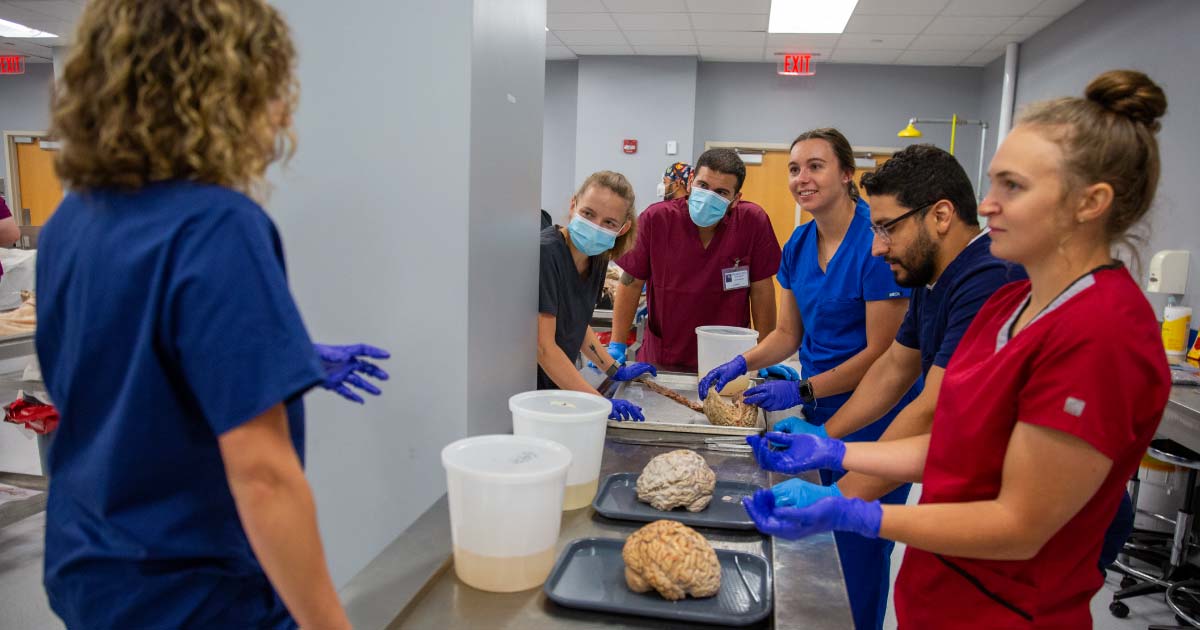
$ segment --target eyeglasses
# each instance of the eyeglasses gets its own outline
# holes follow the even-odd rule
[[[924,206],[907,212],[896,218],[881,224],[872,224],[871,229],[874,235],[886,243],[891,243],[890,231],[898,224],[911,216],[924,211],[932,207],[936,202]]]

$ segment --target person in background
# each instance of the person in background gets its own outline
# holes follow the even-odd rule
[[[689,196],[689,183],[693,170],[691,165],[681,162],[676,162],[667,168],[660,183],[657,187],[656,194],[663,202]]]
[[[829,497],[803,507],[780,507],[769,489],[743,501],[761,532],[792,539],[830,530],[904,542],[908,546],[896,585],[895,606],[900,628],[1092,628],[1089,603],[1104,581],[1096,567],[1110,523],[1158,425],[1170,394],[1171,380],[1154,311],[1129,271],[1113,257],[1113,248],[1151,208],[1161,168],[1156,134],[1167,105],[1165,92],[1142,72],[1120,70],[1103,73],[1087,86],[1084,98],[1063,98],[1031,104],[998,150],[989,168],[991,187],[979,210],[988,219],[993,255],[1023,265],[1030,279],[1005,285],[984,304],[960,341],[943,377],[931,433],[887,442],[850,444],[813,435],[773,433],[748,439],[761,466],[788,474],[813,469],[847,470],[898,481],[921,481],[924,487],[919,506],[887,505],[855,498]]]
[[[250,195],[263,190],[265,169],[292,148],[291,114],[296,103],[295,48],[280,13],[261,0],[207,0],[200,2],[91,1],[85,6],[52,106],[52,133],[63,142],[55,167],[69,193],[40,233],[36,346],[47,390],[62,416],[50,452],[44,578],[50,605],[69,628],[350,628],[325,562],[311,491],[303,471],[305,433],[303,394],[318,385],[361,403],[351,386],[378,394],[362,376],[384,379],[388,375],[364,358],[386,358],[387,353],[367,346],[314,346],[288,288],[281,239],[272,221]]]
[[[855,165],[851,144],[837,129],[823,128],[801,133],[790,146],[788,186],[796,202],[814,218],[796,230],[784,248],[778,279],[783,289],[778,328],[751,350],[710,371],[698,384],[702,400],[713,386],[719,390],[751,369],[768,368],[798,351],[804,381],[770,380],[745,392],[745,400],[772,412],[802,406],[806,422],[821,426],[848,400],[870,367],[894,340],[907,311],[909,290],[898,286],[885,260],[872,255],[873,233],[870,208],[859,195],[853,180]],[[835,535],[856,627],[862,629],[881,627],[886,611],[892,543],[860,536],[852,532],[840,532]],[[884,409],[881,420],[847,436],[847,441],[876,441],[897,413],[914,398],[920,387],[915,384]],[[883,502],[904,505],[910,486],[904,485],[884,495]],[[823,472],[822,482],[828,486],[836,477]]]
[[[745,165],[735,151],[721,148],[708,150],[699,157],[689,183],[689,196],[652,204],[640,215],[641,231],[633,249],[616,260],[625,274],[614,299],[612,339],[607,351],[618,363],[625,362],[626,345],[617,341],[627,339],[643,289],[647,292],[648,320],[639,359],[666,369],[695,372],[697,368],[696,327],[706,325],[751,326],[764,337],[775,328],[775,292],[772,277],[779,267],[780,249],[767,214],[758,205],[742,199],[740,190],[746,176]]]
[[[609,260],[631,248],[637,236],[638,220],[634,210],[634,196],[632,186],[622,174],[610,171],[600,171],[587,178],[570,201],[570,221],[566,227],[552,226],[541,231],[537,364],[538,389],[558,388],[603,395],[587,382],[575,366],[580,352],[615,382],[628,381],[648,373],[656,376],[656,368],[643,363],[621,366],[606,352],[589,324],[604,281]],[[626,400],[612,399],[611,420],[645,420],[640,408]]]
[[[0,247],[8,247],[17,242],[20,238],[20,230],[12,214],[3,197],[0,197]],[[0,265],[0,277],[2,277],[4,272],[2,265]]]

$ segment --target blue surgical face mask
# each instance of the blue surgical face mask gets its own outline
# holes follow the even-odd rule
[[[730,201],[710,190],[693,185],[689,197],[688,205],[690,217],[698,227],[710,227],[720,221],[726,213]]]
[[[577,215],[572,218],[568,226],[568,232],[575,247],[588,256],[595,256],[613,248],[618,233],[603,228]]]

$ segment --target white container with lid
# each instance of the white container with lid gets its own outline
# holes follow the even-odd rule
[[[590,505],[597,489],[608,416],[611,412],[611,401],[593,394],[560,390],[541,390],[518,394],[510,398],[509,406],[513,416],[513,430],[515,435],[526,435],[548,439],[563,445],[571,451],[572,459],[567,475],[563,509],[572,510]]]
[[[714,368],[731,360],[736,356],[745,353],[757,345],[759,332],[753,329],[729,326],[701,326],[696,328],[698,374],[701,379]],[[749,385],[749,376],[746,375],[728,383],[719,393],[726,396],[734,396],[745,390]]]

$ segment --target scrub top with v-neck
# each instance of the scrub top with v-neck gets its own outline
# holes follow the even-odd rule
[[[638,352],[638,360],[664,367],[693,371],[697,370],[697,346],[695,329],[706,324],[746,327],[750,325],[750,286],[727,289],[723,281],[725,269],[741,266],[749,267],[749,284],[772,277],[780,267],[780,249],[768,216],[762,208],[748,201],[738,201],[717,225],[715,233],[707,248],[702,245],[698,229],[689,216],[687,197],[651,205],[641,214],[634,248],[617,261],[618,266],[636,278],[647,281],[648,322],[643,347]]]
[[[923,477],[922,504],[990,501],[999,495],[1009,443],[1018,421],[1051,429],[1080,438],[1113,462],[1106,478],[1085,505],[1028,560],[980,560],[939,555],[908,547],[897,581],[895,603],[901,628],[1091,628],[1089,603],[1104,581],[1096,568],[1104,536],[1123,497],[1125,485],[1138,466],[1160,421],[1170,392],[1170,376],[1154,312],[1126,268],[1108,266],[1082,277],[1015,335],[1010,334],[1015,321],[1030,299],[1029,281],[1004,285],[981,309],[950,360],[940,390]]]

